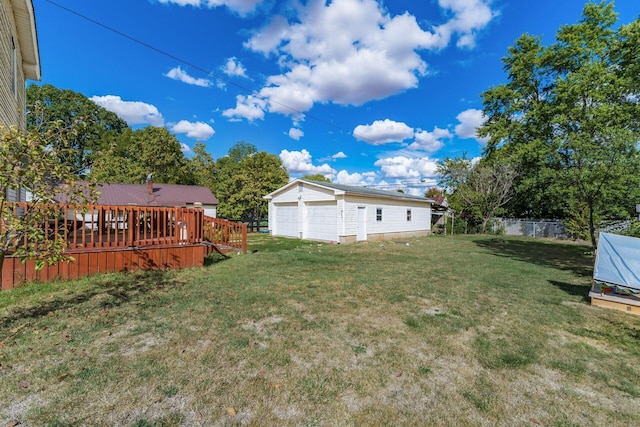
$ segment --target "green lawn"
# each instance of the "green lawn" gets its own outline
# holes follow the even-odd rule
[[[250,236],[250,253],[212,260],[206,268],[179,271],[105,275],[74,282],[33,285],[0,294],[0,427],[14,420],[26,425],[121,425],[125,426],[216,425],[314,425],[343,426],[384,425],[503,426],[640,425],[640,318],[620,312],[591,307],[587,299],[594,260],[589,247],[553,241],[507,238],[496,242],[487,236],[438,236],[394,242],[333,245],[274,238],[259,233]]]

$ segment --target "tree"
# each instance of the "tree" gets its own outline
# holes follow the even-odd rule
[[[617,19],[612,3],[585,4],[582,20],[578,24],[562,26],[556,35],[557,41],[547,48],[540,45],[540,38],[522,35],[503,60],[509,82],[487,90],[483,95],[485,123],[479,130],[479,136],[490,137],[485,153],[486,159],[507,159],[517,163],[520,174],[515,184],[519,197],[511,207],[514,215],[556,214],[561,217],[566,210],[571,218],[585,217],[592,246],[596,246],[595,230],[600,217],[612,215],[630,215],[640,195],[639,186],[640,159],[637,143],[640,138],[640,86],[638,82],[639,65],[637,47],[640,42],[640,20],[612,29]]]
[[[481,230],[485,232],[488,221],[498,213],[499,209],[509,202],[514,195],[513,183],[517,175],[516,169],[509,163],[492,162],[480,162],[475,164],[464,157],[456,159],[446,159],[438,164],[437,172],[441,177],[441,183],[446,187],[452,190],[454,195],[462,202],[462,211],[467,211],[467,215],[477,216],[480,220]]]
[[[331,181],[330,179],[321,174],[312,174],[310,175],[306,175],[301,178],[302,179],[316,181],[321,182],[325,182],[330,183]]]
[[[165,128],[148,127],[140,130],[128,130],[118,137],[107,149],[100,153],[92,166],[90,176],[96,181],[114,183],[142,183],[151,173],[155,182],[174,184],[192,184],[194,180],[183,153],[179,141]]]
[[[128,125],[114,113],[105,109],[83,95],[74,91],[60,89],[48,84],[40,86],[32,83],[26,90],[28,110],[27,115],[27,126],[29,130],[36,130],[43,133],[42,139],[49,130],[60,133],[55,139],[48,141],[49,145],[55,148],[58,155],[57,161],[71,166],[73,172],[79,176],[85,175],[92,165],[99,151],[106,147],[123,132],[128,129]]]
[[[196,185],[208,187],[208,188],[213,190],[215,188],[216,170],[215,160],[212,158],[211,154],[206,151],[206,147],[202,142],[197,142],[193,150],[194,154],[195,155],[188,160],[188,167],[192,174],[194,183]]]
[[[444,192],[443,190],[436,187],[428,188],[425,192],[425,197],[428,198],[441,197],[445,196]]]
[[[238,211],[239,217],[245,219],[258,219],[267,216],[268,204],[262,197],[286,184],[289,180],[289,176],[281,161],[278,156],[261,151],[241,159],[239,173],[236,177],[238,184],[237,190],[230,198],[229,203],[233,205]]]
[[[63,253],[67,243],[59,230],[54,229],[49,220],[58,214],[57,206],[51,203],[52,195],[64,192],[70,204],[85,204],[92,199],[93,193],[85,194],[86,186],[77,184],[75,180],[76,176],[71,165],[59,162],[60,158],[69,154],[65,144],[53,144],[49,142],[63,140],[68,131],[59,124],[51,124],[46,125],[46,130],[33,129],[27,133],[0,125],[0,156],[3,160],[0,173],[0,284],[2,280],[2,265],[7,254],[12,253],[23,260],[36,259],[36,269],[42,268],[46,263],[53,264],[58,261],[73,259]],[[26,187],[31,195],[30,201],[19,206],[6,200],[6,189]],[[66,226],[65,221],[61,221],[61,227]]]
[[[219,216],[224,218],[245,220],[263,217],[267,211],[267,203],[261,198],[288,182],[289,176],[279,158],[275,155],[257,151],[256,147],[245,142],[239,142],[229,149],[230,154],[215,161],[215,182],[212,190],[220,202],[218,209]]]

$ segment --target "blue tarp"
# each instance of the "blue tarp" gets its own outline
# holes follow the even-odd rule
[[[640,289],[640,239],[632,237],[600,232],[594,270],[594,280],[627,287],[635,289]]]

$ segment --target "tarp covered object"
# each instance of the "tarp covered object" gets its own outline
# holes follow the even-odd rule
[[[599,238],[594,273],[594,280],[615,284],[637,289],[640,289],[640,239],[631,237],[607,233],[600,233]]]

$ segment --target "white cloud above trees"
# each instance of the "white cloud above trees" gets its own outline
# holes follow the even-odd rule
[[[327,176],[335,175],[335,170],[329,165],[325,163],[319,166],[314,165],[313,163],[311,154],[305,149],[298,151],[289,151],[285,149],[281,151],[279,156],[285,167],[290,174],[303,174],[307,175],[312,174],[321,174]]]
[[[481,138],[477,136],[477,129],[485,122],[485,118],[482,110],[474,109],[469,109],[457,114],[456,119],[460,122],[455,127],[456,136],[462,139],[475,139],[481,143],[486,143],[489,138]]]
[[[388,178],[411,179],[421,179],[424,177],[432,177],[436,175],[437,162],[427,157],[418,158],[414,158],[402,156],[396,156],[377,160],[373,165],[380,167],[383,177]]]
[[[345,185],[369,185],[373,183],[377,175],[373,172],[361,173],[350,173],[346,170],[342,170],[335,175],[334,182]]]
[[[414,150],[420,150],[432,153],[437,151],[444,146],[444,140],[450,140],[454,135],[447,129],[441,129],[436,126],[432,132],[421,130],[415,131],[415,141],[407,148]]]
[[[186,134],[190,138],[196,139],[201,141],[205,141],[212,137],[215,133],[215,131],[209,124],[202,122],[190,122],[186,120],[182,120],[175,124],[171,127],[171,131],[177,134]]]
[[[157,108],[153,105],[138,101],[123,101],[120,96],[110,95],[104,96],[94,96],[90,98],[93,102],[114,113],[124,120],[130,125],[150,125],[156,127],[160,127],[164,126],[164,118]]]

